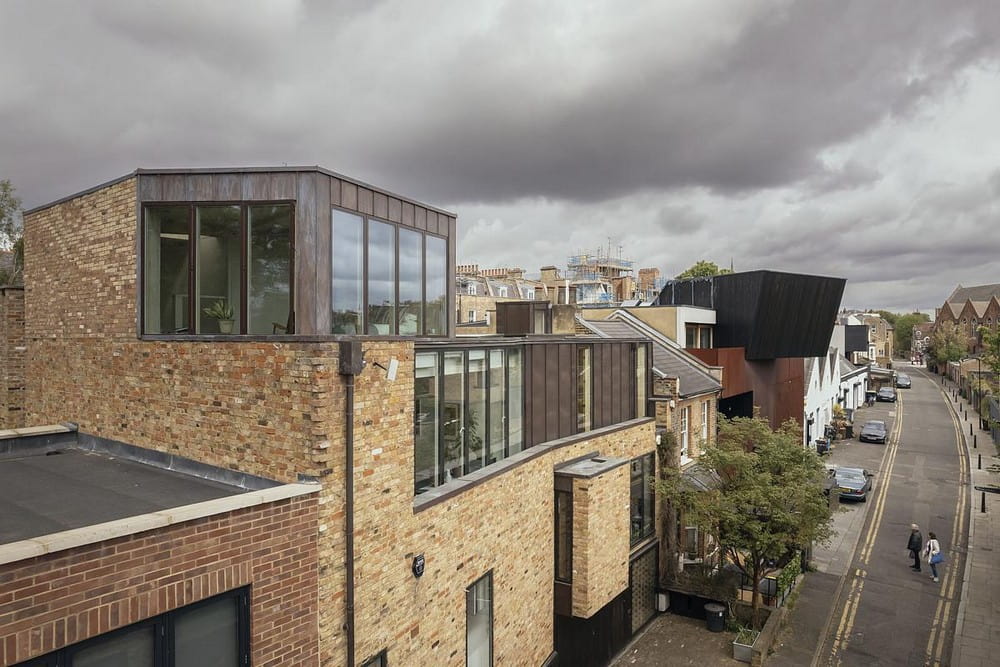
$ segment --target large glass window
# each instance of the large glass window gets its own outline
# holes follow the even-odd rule
[[[368,334],[387,335],[395,333],[395,312],[396,308],[395,285],[395,226],[385,223],[369,220],[368,224],[367,297],[368,304],[367,313],[367,330]]]
[[[149,334],[168,334],[185,333],[218,334],[247,333],[258,334],[291,333],[293,208],[291,204],[267,204],[197,205],[186,204],[165,206],[153,205],[144,208],[143,257],[143,332]]]
[[[236,323],[241,322],[240,297],[241,253],[241,214],[239,206],[198,206],[195,210],[196,233],[198,240],[196,274],[197,307],[195,312],[197,333],[231,333],[240,331]]]
[[[572,514],[572,492],[556,489],[555,494],[555,580],[568,583],[572,581],[572,543],[573,537]]]
[[[631,515],[630,532],[631,545],[633,546],[652,535],[654,531],[654,496],[653,491],[654,455],[650,453],[632,460],[631,465],[630,517]]]
[[[466,472],[471,472],[477,470],[485,465],[485,458],[487,435],[487,367],[486,350],[480,349],[468,351],[468,375],[469,389],[466,440],[468,448],[466,459]]]
[[[448,268],[447,245],[445,239],[431,236],[426,236],[426,335],[445,335],[447,331],[447,319],[448,315],[447,300],[448,287],[447,280]]]
[[[420,335],[423,331],[423,235],[411,230],[399,228],[399,335]]]
[[[363,238],[364,234],[363,219],[359,216],[334,209],[333,213],[332,246],[332,334],[363,334],[362,322],[363,302]]]
[[[645,345],[638,345],[636,348],[636,417],[645,417],[647,414],[647,366],[646,353],[647,349]]]
[[[578,346],[577,351],[577,428],[578,432],[585,432],[590,430],[591,426],[592,404],[591,406],[592,394],[591,386],[592,382],[590,348],[586,346]]]
[[[505,415],[506,399],[506,376],[504,364],[504,350],[495,349],[489,351],[489,435],[487,449],[487,464],[493,463],[505,457],[506,431],[507,420]]]
[[[144,259],[144,316],[145,332],[154,334],[181,333],[189,331],[189,234],[190,212],[188,206],[158,206],[147,208],[145,212]]]
[[[249,206],[248,217],[248,315],[248,334],[287,333],[290,324],[289,317],[291,311],[292,209],[290,205]]]
[[[680,445],[682,461],[686,460],[689,455],[689,436],[690,414],[690,405],[680,409]]]
[[[443,461],[444,475],[443,482],[462,475],[463,471],[465,424],[465,353],[460,351],[444,352],[442,433],[443,439]]]
[[[466,590],[467,621],[467,649],[466,663],[467,667],[490,667],[493,663],[492,647],[493,605],[492,572],[489,572]]]
[[[523,420],[523,384],[522,351],[518,348],[511,348],[507,350],[508,387],[507,395],[508,423],[508,453],[512,454],[522,451],[524,447]]]
[[[419,352],[415,355],[414,493],[418,494],[460,476],[497,462],[523,449],[522,363],[523,353],[519,348],[478,349]]]
[[[415,464],[414,475],[414,493],[419,494],[436,485],[439,476],[437,451],[439,442],[438,413],[440,404],[439,397],[439,366],[437,353],[418,353],[415,360],[414,398],[415,402],[414,457]]]
[[[162,665],[210,665],[214,667],[234,667],[250,664],[249,629],[250,625],[248,589],[244,588],[165,613],[130,626],[70,646],[21,664],[27,667],[152,667]]]

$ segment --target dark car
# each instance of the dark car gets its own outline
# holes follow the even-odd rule
[[[896,388],[911,388],[911,380],[909,376],[904,374],[897,374],[895,384]]]
[[[891,387],[884,387],[879,389],[876,395],[876,400],[882,402],[895,402],[897,398],[895,389]]]
[[[841,499],[859,500],[863,502],[867,500],[867,495],[873,490],[873,474],[866,470],[859,468],[837,467],[834,472],[837,488]]]
[[[866,421],[862,427],[858,439],[863,442],[870,442],[884,444],[887,438],[887,431],[885,422],[877,420]]]

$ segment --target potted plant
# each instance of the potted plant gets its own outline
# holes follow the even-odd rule
[[[232,333],[234,326],[234,311],[231,305],[222,300],[218,300],[209,307],[203,308],[203,313],[207,316],[217,320],[220,333],[224,334],[228,334]]]
[[[759,636],[760,632],[747,627],[740,627],[733,642],[733,658],[739,661],[750,663],[752,659],[753,646]]]

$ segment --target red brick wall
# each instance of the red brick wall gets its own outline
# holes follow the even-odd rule
[[[252,664],[318,665],[317,597],[317,496],[313,494],[232,512],[0,566],[0,665],[10,665],[242,586],[251,585]]]

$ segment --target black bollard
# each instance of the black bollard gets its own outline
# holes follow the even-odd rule
[[[985,492],[981,492],[981,513],[985,513],[986,511],[986,507]]]
[[[974,435],[973,432],[973,428],[971,422],[969,424],[969,431],[970,435]]]
[[[977,434],[974,434],[974,438],[973,445],[974,448],[977,448]]]
[[[978,457],[977,469],[981,470],[983,468],[981,467],[982,459],[981,454],[979,454]]]

